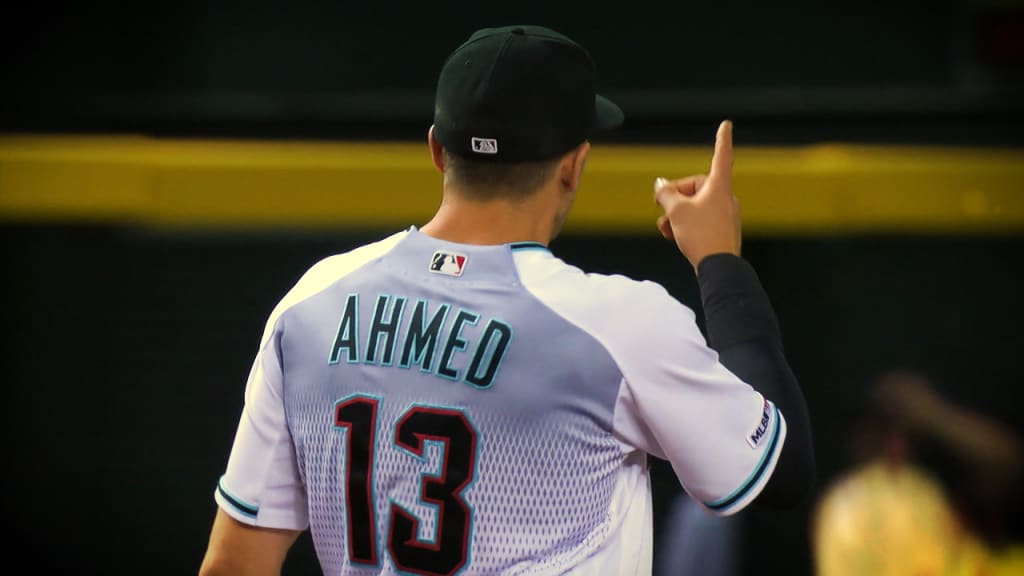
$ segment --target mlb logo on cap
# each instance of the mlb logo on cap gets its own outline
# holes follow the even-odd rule
[[[472,137],[471,142],[473,151],[477,153],[488,154],[497,154],[498,150],[497,144],[497,140],[492,138],[484,138]]]
[[[467,258],[464,254],[441,251],[438,251],[433,254],[429,268],[431,272],[453,276],[457,277],[462,275]]]

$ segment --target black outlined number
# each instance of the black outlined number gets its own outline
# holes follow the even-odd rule
[[[437,510],[433,540],[420,540],[418,536],[421,520],[396,504],[392,504],[389,514],[388,551],[396,566],[405,571],[425,575],[452,575],[463,569],[468,559],[472,517],[471,509],[462,497],[462,491],[473,482],[477,452],[477,435],[474,427],[463,411],[442,407],[413,405],[402,414],[395,426],[394,443],[401,449],[418,458],[424,458],[426,442],[435,442],[441,445],[441,471],[437,474],[422,474],[420,486],[420,499]],[[370,396],[354,396],[338,402],[335,409],[335,426],[346,429],[346,469],[347,535],[349,558],[353,563],[377,565],[376,523],[373,511],[372,479],[378,399]]]
[[[439,476],[423,476],[421,480],[421,500],[434,505],[438,511],[435,536],[432,542],[422,542],[417,539],[420,521],[399,506],[392,504],[390,515],[389,551],[396,565],[406,571],[422,574],[454,574],[467,562],[471,517],[471,511],[460,493],[473,481],[476,453],[476,432],[462,411],[415,405],[405,413],[396,426],[395,444],[419,457],[424,456],[425,441],[435,441],[443,444],[442,465]]]
[[[372,481],[376,419],[378,400],[372,397],[356,396],[339,402],[335,408],[335,426],[346,429],[346,471],[345,486],[347,518],[348,553],[352,562],[377,565],[377,557],[375,516],[373,512]]]

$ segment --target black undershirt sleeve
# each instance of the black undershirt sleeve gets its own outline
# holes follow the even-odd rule
[[[696,270],[704,312],[708,344],[719,353],[720,363],[775,404],[786,420],[787,436],[778,462],[771,478],[753,504],[760,507],[791,508],[800,504],[810,495],[814,483],[815,465],[809,417],[802,390],[783,352],[781,333],[774,310],[753,267],[743,258],[729,254],[716,254],[703,259]]]

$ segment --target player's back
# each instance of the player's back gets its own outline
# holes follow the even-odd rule
[[[640,289],[641,284],[624,278],[590,277],[556,259],[539,243],[475,246],[445,243],[411,229],[375,244],[320,262],[281,303],[269,340],[280,360],[283,405],[308,503],[309,524],[325,574],[390,572],[437,573],[558,573],[575,569],[612,574],[650,570],[650,500],[643,457],[615,438],[613,418],[623,376],[594,326],[605,326],[624,311],[614,309],[616,296]]]

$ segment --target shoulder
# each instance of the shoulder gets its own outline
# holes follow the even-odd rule
[[[525,289],[559,315],[597,335],[606,334],[619,334],[637,337],[655,330],[666,321],[691,326],[696,330],[695,315],[691,309],[675,298],[660,284],[647,280],[640,280],[619,274],[602,274],[584,271],[542,250],[516,255],[518,274]]]
[[[569,264],[547,251],[534,250],[515,254],[518,274],[525,288],[531,292],[554,302],[574,303],[580,307],[590,307],[613,303],[624,303],[645,308],[682,306],[682,304],[673,298],[662,285],[652,281],[635,279],[621,274],[603,274],[585,271],[579,267]]]
[[[389,236],[381,240],[360,246],[351,250],[324,258],[313,265],[305,272],[281,301],[280,306],[288,307],[321,291],[360,268],[385,255],[406,236],[408,232],[404,231]]]
[[[385,255],[407,235],[408,231],[402,231],[391,235],[381,240],[360,246],[348,251],[326,257],[316,262],[306,270],[288,292],[278,302],[271,313],[264,336],[266,338],[283,314],[297,305],[321,292],[353,272]]]

